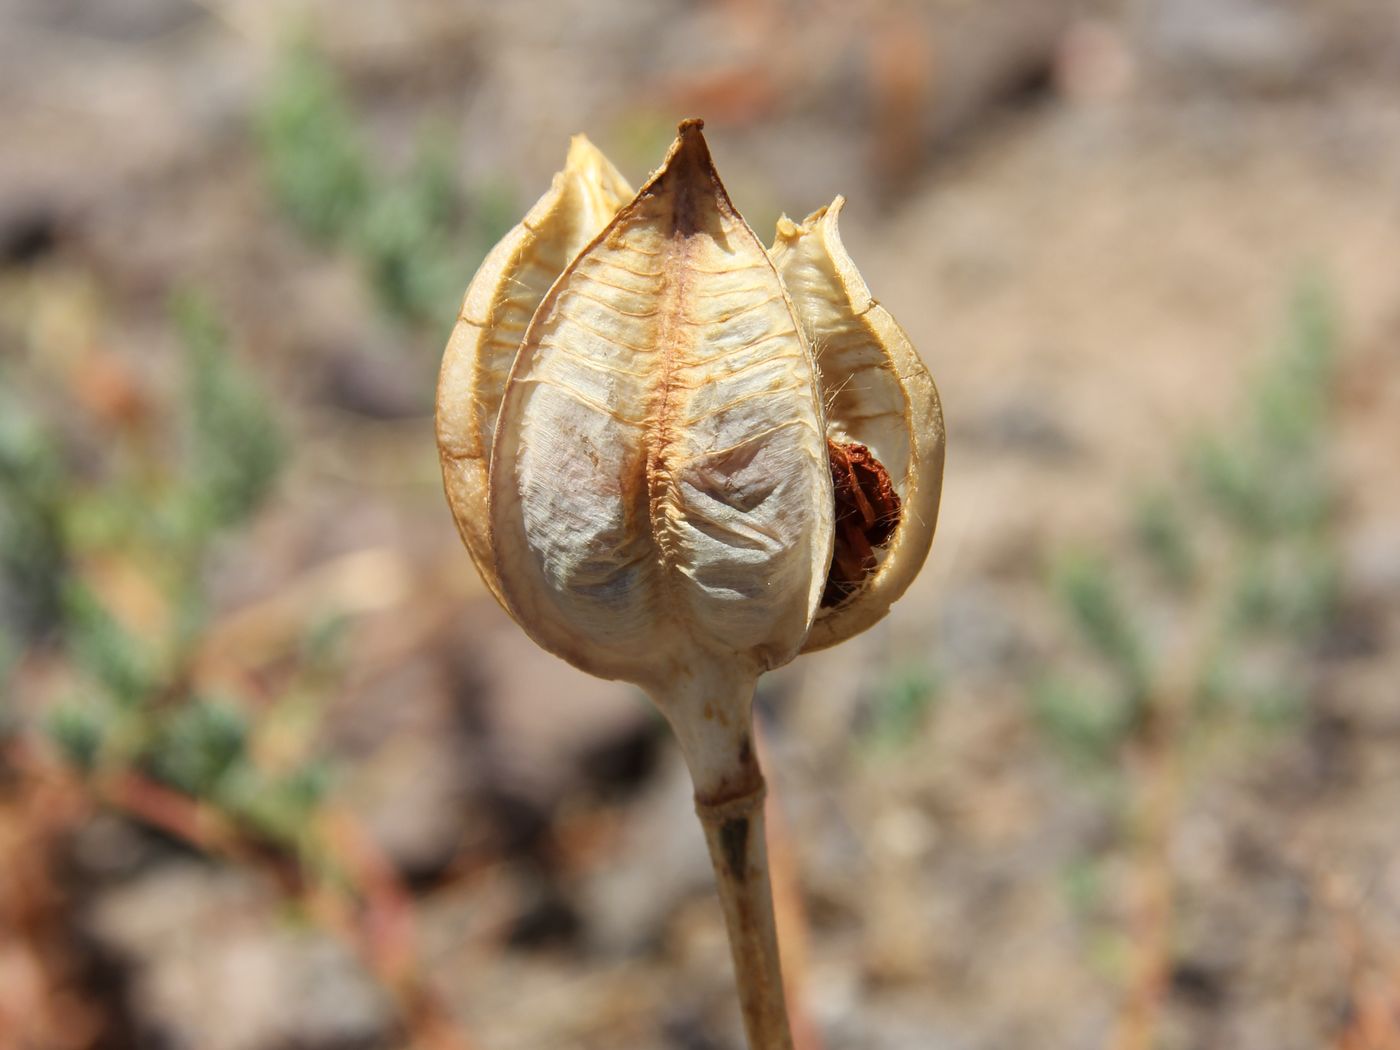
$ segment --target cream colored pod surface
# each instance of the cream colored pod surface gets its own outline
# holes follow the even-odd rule
[[[833,495],[814,360],[770,257],[732,205],[715,171],[698,122],[686,122],[660,169],[565,270],[538,308],[513,367],[503,400],[490,470],[491,538],[503,592],[517,618],[540,644],[593,674],[636,682],[664,704],[679,683],[716,674],[750,680],[795,656],[805,638],[824,586],[831,548]]]
[[[824,400],[833,471],[839,480],[849,469],[850,485],[838,485],[838,498],[835,551],[827,592],[803,651],[825,648],[862,632],[887,614],[892,603],[903,594],[926,560],[937,520],[944,462],[945,428],[936,384],[900,326],[874,298],[844,247],[836,224],[845,199],[838,196],[831,205],[812,214],[801,224],[780,218],[771,254],[814,348]]]
[[[550,189],[487,255],[467,290],[441,365],[436,410],[437,439],[445,487],[459,532],[483,580],[499,601],[503,598],[488,534],[487,473],[499,409],[508,375],[532,315],[559,274],[633,196],[632,189],[601,152],[581,134],[571,141],[564,169],[554,176]]]

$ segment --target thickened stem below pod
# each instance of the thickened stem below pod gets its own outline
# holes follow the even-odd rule
[[[676,733],[695,786],[696,809],[704,829],[728,933],[742,1011],[750,1050],[793,1050],[782,980],[766,843],[764,813],[765,784],[753,743],[751,705],[759,669],[742,661],[715,657],[688,673],[676,675],[662,688],[649,690]]]
[[[764,815],[765,786],[755,762],[756,788],[741,797],[712,802],[697,797],[696,807],[703,826],[714,869],[732,953],[745,1028],[751,1050],[792,1050],[793,1046],[783,988],[767,854]]]

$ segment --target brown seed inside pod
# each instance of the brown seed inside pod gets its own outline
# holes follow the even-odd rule
[[[893,536],[900,521],[901,501],[886,470],[863,444],[841,443],[828,439],[828,449],[835,499],[835,536],[833,557],[821,603],[824,609],[839,604],[856,591],[877,566],[876,549],[885,546]]]

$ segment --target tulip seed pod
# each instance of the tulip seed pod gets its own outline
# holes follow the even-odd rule
[[[833,644],[880,619],[918,571],[931,541],[941,479],[943,430],[936,390],[901,329],[870,296],[835,230],[842,199],[798,225],[783,219],[772,251],[766,251],[735,208],[716,173],[698,120],[685,121],[661,166],[634,196],[600,153],[579,136],[551,189],[489,255],[471,284],[444,359],[438,394],[438,438],[448,498],[466,545],[493,594],[538,644],[591,674],[633,682],[647,692],[675,730],[691,772],[729,930],[749,1043],[756,1050],[790,1050],[763,836],[764,783],[753,749],[751,704],[756,677],[807,649]]]

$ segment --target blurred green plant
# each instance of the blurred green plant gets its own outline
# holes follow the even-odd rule
[[[1202,766],[1201,743],[1246,742],[1258,731],[1279,732],[1298,727],[1310,708],[1310,662],[1320,642],[1336,629],[1340,596],[1337,542],[1333,527],[1337,496],[1328,461],[1337,336],[1333,305],[1320,282],[1309,279],[1296,288],[1281,343],[1247,388],[1243,409],[1227,424],[1190,442],[1177,475],[1145,491],[1132,506],[1130,541],[1059,558],[1051,569],[1048,586],[1076,657],[1032,684],[1035,721],[1062,757],[1107,800],[1115,820],[1115,833],[1066,866],[1061,883],[1067,906],[1089,929],[1089,954],[1099,971],[1128,981],[1125,1004],[1149,1002],[1157,975],[1168,971],[1174,949],[1172,831],[1188,773]],[[1134,879],[1132,937],[1122,935],[1122,923],[1098,915],[1107,855],[1124,848],[1130,862],[1117,868]]]
[[[63,641],[67,656],[106,700],[127,709],[137,708],[156,690],[159,673],[154,656],[146,642],[125,629],[79,578],[69,579],[66,587],[63,626]]]
[[[1081,771],[1097,772],[1110,767],[1122,742],[1131,730],[1133,711],[1120,694],[1082,682],[1047,675],[1035,683],[1033,690],[1033,708],[1037,725],[1075,767]]]
[[[1061,558],[1051,571],[1050,587],[1074,637],[1094,662],[1097,682],[1077,680],[1047,674],[1033,685],[1033,706],[1038,725],[1076,767],[1089,772],[1112,763],[1123,740],[1129,736],[1144,716],[1152,687],[1152,671],[1138,614],[1123,594],[1114,564],[1103,555],[1077,551]]]
[[[1049,586],[1086,663],[1086,675],[1046,675],[1034,688],[1034,706],[1045,733],[1078,765],[1116,766],[1122,750],[1151,730],[1164,691],[1189,689],[1186,733],[1242,714],[1257,724],[1276,727],[1294,724],[1306,710],[1306,660],[1335,623],[1339,599],[1338,554],[1332,523],[1337,498],[1328,463],[1329,412],[1337,337],[1333,306],[1323,286],[1315,279],[1301,282],[1291,302],[1283,339],[1248,387],[1243,410],[1227,428],[1197,436],[1183,456],[1182,477],[1150,490],[1136,501],[1132,516],[1133,544],[1108,552],[1063,556],[1052,569]],[[1166,671],[1184,657],[1192,662],[1184,685]]]
[[[347,252],[356,258],[378,303],[393,320],[416,327],[448,328],[468,280],[488,249],[514,224],[515,200],[499,185],[485,185],[466,195],[457,186],[449,135],[431,123],[420,132],[418,150],[407,170],[391,174],[371,164],[366,132],[354,115],[343,82],[326,58],[304,39],[286,47],[266,92],[255,124],[269,186],[283,214],[308,238],[326,248]]]
[[[414,163],[401,180],[387,185],[371,199],[350,245],[358,253],[380,303],[391,315],[415,321],[441,320],[457,304],[468,278],[453,250],[454,235],[459,229],[459,210],[451,173],[451,155],[438,143],[426,138]]]
[[[172,493],[176,506],[185,512],[177,517],[182,541],[199,552],[217,532],[243,524],[263,504],[280,472],[285,458],[285,444],[265,398],[228,352],[228,336],[209,302],[200,295],[183,291],[173,299],[171,313],[185,354],[185,451],[180,477]]]
[[[863,736],[865,743],[878,747],[900,748],[917,741],[921,729],[942,695],[942,681],[932,668],[922,662],[913,662],[893,667],[877,684],[870,699],[868,724]]]
[[[289,46],[275,70],[257,120],[257,130],[269,182],[282,210],[306,235],[329,245],[347,238],[354,229],[371,195],[371,176],[367,152],[337,76],[307,41],[298,41]]]
[[[1192,542],[1188,525],[1180,505],[1169,490],[1164,489],[1144,494],[1138,499],[1133,524],[1137,544],[1159,580],[1177,594],[1186,591],[1196,582],[1199,555]]]
[[[20,639],[40,637],[54,629],[60,620],[63,603],[61,584],[67,569],[67,554],[61,537],[63,469],[56,450],[24,409],[10,369],[0,372],[0,577],[6,584],[0,591],[0,614]]]
[[[239,696],[209,695],[196,683],[199,648],[210,618],[207,578],[221,538],[247,525],[272,493],[285,459],[286,442],[262,392],[232,353],[224,326],[206,298],[187,291],[172,298],[170,317],[182,351],[183,383],[173,418],[160,421],[176,440],[148,441],[141,428],[104,425],[83,436],[81,408],[47,414],[65,421],[65,435],[41,423],[27,401],[38,401],[39,377],[16,370],[0,390],[0,635],[16,640],[15,655],[41,647],[60,657],[70,671],[67,694],[30,713],[75,769],[96,775],[127,768],[216,806],[257,833],[292,845],[321,796],[327,774],[309,751],[302,763],[271,770],[257,759],[258,732]],[[136,627],[123,619],[110,598],[113,565],[127,588],[151,588],[157,613]],[[264,715],[281,701],[259,697]],[[307,674],[323,674],[320,658]],[[295,679],[286,688],[294,702]]]

